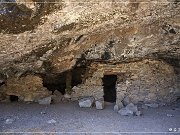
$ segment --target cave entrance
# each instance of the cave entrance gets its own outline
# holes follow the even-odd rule
[[[18,102],[18,98],[19,100],[18,96],[12,95],[11,94],[9,98],[11,102]]]
[[[63,94],[64,95],[66,91],[65,91],[67,88],[72,89],[73,87],[78,85],[82,83],[83,80],[82,80],[86,70],[86,67],[77,67],[73,69],[69,71],[68,71],[58,74],[45,74],[40,76],[43,78],[43,86],[47,88],[48,90],[52,91],[53,94],[55,90],[57,90]]]
[[[102,80],[103,80],[104,92],[104,101],[113,103],[116,102],[116,87],[117,75],[105,75]]]

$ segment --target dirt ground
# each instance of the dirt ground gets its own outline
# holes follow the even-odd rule
[[[99,134],[118,135],[125,134],[127,135],[136,134],[140,135],[145,134],[153,134],[157,135],[164,134],[180,134],[180,101],[170,106],[156,108],[142,109],[143,116],[122,116],[117,113],[113,111],[113,104],[107,104],[105,110],[97,110],[94,108],[80,108],[77,102],[69,103],[62,103],[47,105],[31,104],[19,103],[15,102],[13,103],[0,103],[0,134],[20,134],[24,135],[35,134],[48,134],[52,135],[61,134]]]

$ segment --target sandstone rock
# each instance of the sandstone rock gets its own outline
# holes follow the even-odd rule
[[[38,100],[38,103],[44,105],[50,105],[51,103],[52,97],[51,96],[41,99]]]
[[[83,108],[87,108],[92,107],[93,104],[95,99],[93,98],[95,97],[85,97],[79,100],[79,106]]]
[[[18,96],[21,101],[28,102],[35,102],[39,100],[40,99],[47,97],[51,95],[51,93],[48,89],[43,86],[43,83],[42,78],[41,78],[37,76],[31,75],[27,75],[27,76],[19,78],[11,78],[7,79],[6,83],[7,84],[3,86],[3,91],[5,95],[9,96],[11,95]]]
[[[100,110],[104,109],[104,99],[100,99],[95,101],[96,109]]]
[[[25,71],[28,73],[38,73],[50,74],[63,73],[71,69],[75,69],[77,65],[88,65],[89,61],[101,64],[93,67],[93,69],[103,72],[96,72],[96,77],[93,76],[94,72],[88,74],[86,88],[81,85],[80,90],[77,90],[73,96],[77,99],[86,96],[92,96],[97,99],[103,97],[103,88],[99,89],[102,85],[100,81],[105,73],[114,74],[122,76],[122,89],[128,93],[124,94],[131,99],[129,101],[125,99],[123,103],[127,105],[131,102],[136,103],[140,101],[150,101],[145,103],[162,102],[172,102],[176,99],[175,88],[177,83],[174,68],[180,66],[179,61],[180,59],[179,54],[180,50],[179,45],[179,30],[180,26],[178,18],[180,13],[180,7],[175,0],[167,0],[162,4],[159,0],[147,1],[145,5],[143,1],[128,0],[126,3],[125,0],[119,0],[111,1],[107,4],[106,0],[93,0],[83,3],[79,0],[73,0],[74,2],[65,1],[53,4],[52,9],[57,9],[50,12],[45,12],[44,7],[49,2],[36,2],[31,5],[37,5],[33,8],[22,4],[24,8],[15,2],[8,4],[4,3],[0,5],[0,45],[0,70],[5,77],[12,78],[17,73],[21,73]],[[47,89],[45,93],[42,89],[43,86],[37,87],[32,85],[37,81],[32,81],[33,83],[26,86],[25,82],[31,82],[24,77],[25,81],[19,80],[7,84],[8,94],[15,95],[27,101],[34,101],[49,95]],[[37,11],[39,16],[35,17],[31,17],[36,6],[40,7]],[[101,85],[98,89],[95,85]],[[36,57],[31,59],[32,55]],[[119,99],[123,98],[118,95]],[[168,90],[171,86],[172,90]],[[56,5],[61,8],[56,8]],[[35,95],[31,93],[36,93]]]

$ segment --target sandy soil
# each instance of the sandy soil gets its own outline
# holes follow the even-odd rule
[[[143,116],[130,116],[132,117],[125,116],[121,116],[117,113],[113,111],[113,104],[108,104],[104,110],[97,110],[94,108],[80,108],[76,102],[71,103],[61,103],[49,105],[28,104],[18,103],[0,103],[0,130],[1,134],[5,134],[5,132],[27,135],[28,134],[45,134],[49,132],[52,132],[47,134],[55,135],[58,134],[106,134],[110,135],[123,134],[130,135],[134,133],[139,135],[144,134],[153,134],[157,135],[164,134],[180,134],[180,102],[168,107],[152,108],[147,109],[143,109]],[[174,131],[176,127],[177,132],[170,132],[171,127]],[[10,119],[10,121],[7,120]]]

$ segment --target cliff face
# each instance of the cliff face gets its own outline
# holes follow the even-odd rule
[[[86,1],[71,0],[69,1],[65,1],[57,2],[50,7],[56,6],[56,10],[47,13],[44,9],[45,5],[41,7],[41,14],[39,14],[32,19],[32,13],[34,16],[34,9],[22,4],[13,4],[14,8],[13,12],[1,13],[1,18],[7,18],[5,19],[1,19],[2,23],[1,24],[0,50],[1,54],[0,60],[1,68],[7,68],[10,63],[14,67],[21,65],[32,65],[31,71],[37,68],[33,67],[36,62],[40,63],[47,60],[54,72],[61,72],[71,68],[81,56],[83,54],[86,59],[104,60],[125,61],[123,60],[135,59],[152,58],[159,59],[159,58],[175,62],[176,65],[179,66],[178,59],[179,61],[179,22],[180,24],[179,16],[180,8],[178,2],[165,0],[157,1],[144,1],[140,0],[134,1],[125,1],[121,0],[103,1],[91,0],[90,2]],[[6,7],[4,9],[8,10],[13,7],[6,3]],[[15,12],[14,9],[18,9],[19,11]],[[22,6],[27,9],[21,9]],[[25,19],[23,16],[27,15]]]
[[[8,78],[28,73],[46,74],[61,73],[74,68],[78,65],[86,65],[92,61],[100,61],[114,63],[132,62],[147,59],[163,60],[173,66],[178,74],[180,63],[180,11],[180,3],[176,0],[93,0],[77,0],[47,1],[44,3],[38,0],[31,3],[23,2],[11,3],[4,3],[4,5],[0,6],[0,32],[0,70],[1,74],[0,78],[2,82]],[[7,0],[0,0],[3,2]]]

